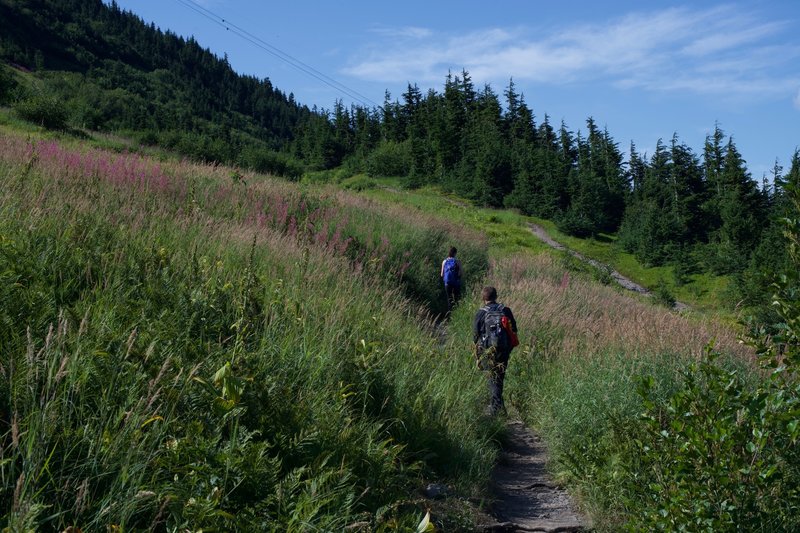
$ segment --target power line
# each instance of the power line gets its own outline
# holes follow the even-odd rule
[[[381,107],[376,102],[314,68],[238,26],[221,16],[207,9],[193,0],[175,0],[176,2],[202,16],[282,61],[325,84],[337,91],[366,106]]]

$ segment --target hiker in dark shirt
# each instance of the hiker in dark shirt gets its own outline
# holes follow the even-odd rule
[[[461,286],[461,282],[463,271],[461,263],[456,257],[457,249],[451,246],[447,258],[442,262],[440,275],[444,283],[448,306],[448,315],[451,313],[460,295]]]
[[[481,296],[484,304],[476,313],[473,323],[473,339],[480,368],[487,372],[490,400],[487,413],[493,416],[505,408],[502,396],[505,374],[511,351],[516,341],[517,325],[511,309],[497,302],[497,292],[494,287],[488,286],[483,288]],[[504,328],[502,322],[507,322],[511,332]]]

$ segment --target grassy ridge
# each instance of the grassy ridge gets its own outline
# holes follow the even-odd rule
[[[419,329],[419,312],[434,301],[410,300],[438,282],[435,268],[422,275],[446,243],[469,241],[460,251],[477,277],[485,266],[486,250],[480,237],[455,226],[390,210],[338,192],[316,193],[217,167],[164,162],[47,142],[34,144],[6,132],[0,139],[2,194],[0,198],[0,271],[2,275],[0,333],[3,353],[0,408],[2,512],[9,527],[61,530],[72,524],[86,529],[151,527],[294,531],[313,529],[340,530],[349,524],[376,530],[413,527],[422,515],[412,491],[423,479],[444,479],[470,494],[479,494],[495,456],[491,440],[500,427],[474,418],[486,391],[456,344],[441,344]]]

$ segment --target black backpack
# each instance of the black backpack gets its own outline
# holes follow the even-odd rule
[[[482,345],[484,349],[488,349],[493,348],[497,351],[505,351],[511,348],[510,340],[506,331],[502,323],[504,306],[501,304],[491,304],[482,308],[485,313],[484,318],[484,332],[482,338]]]

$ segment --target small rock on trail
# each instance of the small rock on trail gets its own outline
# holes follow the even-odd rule
[[[554,484],[546,469],[546,450],[544,445],[522,422],[514,421],[508,423],[509,439],[492,474],[492,486],[494,501],[492,511],[498,522],[484,526],[482,531],[491,532],[546,532],[551,533],[589,531],[587,520],[578,513],[568,493],[563,489]]]

